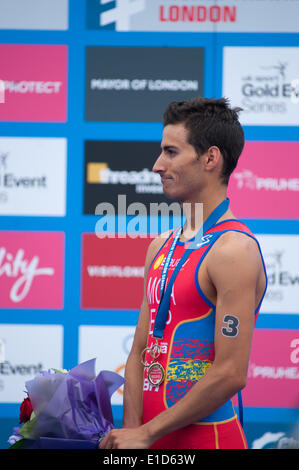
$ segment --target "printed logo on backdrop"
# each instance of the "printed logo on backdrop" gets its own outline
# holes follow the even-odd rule
[[[244,401],[244,406],[253,407],[294,408],[298,408],[299,400],[299,330],[256,329],[253,336],[251,356],[248,373],[247,385],[242,393]]]
[[[115,214],[126,215],[135,215],[134,207],[131,206],[132,211],[128,210],[130,205],[139,202],[143,204],[145,212],[143,215],[147,215],[146,209],[150,208],[150,203],[170,202],[163,194],[163,189],[160,176],[152,171],[153,165],[161,150],[158,142],[103,141],[102,141],[85,141],[85,177],[84,210],[84,214],[95,214],[96,209],[99,204],[103,203],[112,204]],[[120,200],[119,195],[124,195],[124,197]]]
[[[240,218],[287,219],[298,219],[299,193],[298,160],[299,146],[298,142],[260,142],[247,141],[237,167],[231,176],[228,188],[228,193],[231,200],[231,206],[234,213]],[[288,165],[285,164],[285,155],[288,155]]]
[[[113,371],[123,376],[127,359],[132,346],[135,331],[135,327],[125,326],[112,326],[82,325],[79,328],[79,363],[83,362],[92,358],[96,358],[96,374],[103,370],[108,370]],[[113,394],[111,401],[112,405],[123,405],[123,386]]]
[[[1,281],[0,304],[1,308],[17,308],[21,309],[25,308],[36,309],[63,309],[63,303],[64,271],[64,233],[60,232],[24,232],[0,231],[0,277]]]
[[[0,403],[20,403],[27,396],[24,392],[25,382],[32,379],[40,372],[51,368],[62,369],[63,345],[63,327],[60,325],[28,325],[20,324],[16,325],[8,324],[1,324],[1,337],[2,341],[5,345],[5,356],[0,364]]]
[[[0,138],[0,215],[45,216],[65,216],[66,185],[66,139],[58,138]]]
[[[240,115],[241,122],[246,125],[298,125],[298,109],[299,48],[293,47],[224,47],[223,74],[223,95],[230,97],[232,104],[244,108]]]
[[[1,62],[2,66],[1,79],[4,83],[5,87],[5,103],[0,108],[0,121],[64,122],[66,121],[67,79],[67,46],[61,45],[45,45],[1,44],[0,48]]]
[[[0,104],[4,104],[5,102],[5,82],[2,80],[0,80]]]
[[[260,0],[253,5],[251,0],[182,0],[178,3],[171,0],[87,0],[87,29],[107,29],[119,31],[155,31],[208,32],[298,32],[297,18],[299,4],[298,0],[289,1],[281,0]]]
[[[147,248],[151,240],[150,237],[131,239],[129,237],[113,239],[110,238],[100,239],[94,234],[88,234],[84,233],[82,240],[83,246],[81,303],[82,308],[91,309],[139,309],[140,307],[143,294],[144,265]]]
[[[41,30],[64,30],[68,29],[68,0],[8,0],[0,0],[0,29]]]
[[[297,78],[291,81],[291,100],[294,104],[298,104],[299,102],[299,78]]]
[[[126,121],[161,122],[164,111],[169,102],[176,100],[186,100],[203,93],[203,62],[204,52],[203,48],[193,48],[109,47],[86,47],[86,121],[116,121],[121,122]]]
[[[257,420],[246,424],[246,441],[247,439],[249,449],[299,449],[299,441],[298,426],[294,425],[298,418],[298,414],[294,413],[293,422],[288,423],[286,422],[261,422]]]
[[[261,246],[267,272],[268,280],[268,286],[266,294],[261,307],[261,313],[298,314],[299,312],[298,298],[299,294],[299,274],[298,259],[297,255],[298,251],[299,235],[256,235]]]

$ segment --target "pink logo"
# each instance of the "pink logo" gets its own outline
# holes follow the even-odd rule
[[[2,231],[0,234],[0,280],[1,284],[0,297],[0,306],[7,308],[32,308],[63,309],[64,250],[64,233],[58,232],[10,232]]]
[[[291,408],[298,408],[299,404],[299,330],[283,330],[257,329],[254,333],[253,340],[250,364],[249,364],[247,385],[242,392],[244,406],[251,407],[268,407]]]
[[[61,45],[24,45],[0,44],[1,70],[1,74],[0,78],[4,86],[3,101],[0,107],[0,121],[38,121],[43,122],[47,121],[66,122],[67,82],[67,46]]]
[[[231,206],[232,210],[237,217],[244,218],[272,218],[291,219],[298,218],[299,192],[299,177],[298,166],[299,142],[246,142],[245,146],[237,167],[231,176],[228,191],[228,195],[231,200]]]

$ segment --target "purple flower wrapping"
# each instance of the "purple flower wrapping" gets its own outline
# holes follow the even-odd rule
[[[114,372],[104,371],[95,376],[95,358],[74,367],[69,373],[55,372],[44,372],[25,384],[36,416],[36,422],[27,438],[34,439],[41,437],[48,437],[97,441],[113,428],[113,418],[111,404],[111,396],[124,382],[123,378]]]

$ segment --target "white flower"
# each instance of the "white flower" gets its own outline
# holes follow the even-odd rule
[[[23,436],[19,435],[16,435],[14,434],[9,437],[8,442],[11,446],[12,445],[19,441],[19,440],[23,439]]]

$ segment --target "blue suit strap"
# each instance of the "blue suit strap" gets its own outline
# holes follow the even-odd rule
[[[239,420],[241,424],[242,428],[243,426],[243,404],[241,391],[239,391],[238,394],[238,400],[239,416]]]

